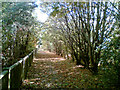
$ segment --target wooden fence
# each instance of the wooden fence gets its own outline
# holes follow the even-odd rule
[[[35,56],[37,51],[37,47],[36,49],[32,51],[29,55],[26,56],[22,59],[16,63],[9,67],[4,68],[4,70],[0,75],[0,81],[2,84],[1,83],[0,88],[1,86],[3,90],[6,89],[4,90],[8,89],[15,88],[20,88],[21,85],[23,80],[26,79],[28,70],[29,70],[29,66],[30,68],[32,61],[33,63],[33,56]]]

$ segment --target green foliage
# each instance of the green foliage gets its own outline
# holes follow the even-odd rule
[[[99,87],[110,88],[116,88],[116,87],[118,84],[118,77],[116,72],[114,68],[115,67],[110,66],[112,67],[104,67],[103,69],[103,66],[101,70],[100,68],[99,71],[98,75],[94,76],[98,78],[98,82],[102,82],[98,84]]]
[[[106,46],[103,50],[101,57],[102,61],[103,59],[103,64],[102,64],[104,69],[107,69],[105,71],[105,75],[103,75],[104,80],[108,80],[110,82],[115,85],[118,85],[119,87],[120,81],[119,83],[120,73],[120,42],[119,44],[120,40],[120,33],[118,29],[114,32],[112,39],[111,40],[106,42],[105,46]]]
[[[26,55],[35,48],[35,44],[37,41],[35,34],[36,33],[35,28],[36,23],[37,23],[35,19],[32,15],[32,12],[36,6],[34,3],[27,3],[23,2],[19,3],[14,3],[7,2],[3,3],[2,4],[2,30],[3,28],[2,33],[2,49],[3,57],[2,55],[3,61],[3,67],[5,66],[9,66],[16,62],[18,60]]]
[[[105,71],[105,75],[102,75],[103,81],[107,83],[107,81],[115,84],[114,79],[119,83],[120,74],[120,50],[119,52],[120,43],[119,18],[119,3],[103,2],[92,2],[84,3],[86,2],[80,3],[82,2],[70,3],[64,3],[60,2],[62,3],[53,3],[52,6],[53,11],[50,18],[52,18],[47,22],[50,22],[46,25],[49,27],[46,31],[47,32],[45,37],[47,38],[47,43],[51,42],[54,47],[54,49],[57,45],[59,47],[57,48],[62,47],[62,51],[64,51],[70,54],[71,54],[72,60],[76,62],[77,65],[82,65],[86,68],[90,70],[93,74],[97,74],[98,70],[98,66],[100,63],[101,68],[103,68],[106,70],[100,69],[100,71]],[[60,46],[61,43],[58,42],[62,41],[62,45]],[[105,78],[106,76],[111,78]],[[55,43],[57,44],[55,46],[54,42]],[[111,75],[112,77],[109,76]]]
[[[71,54],[72,59],[76,62],[77,65],[82,65],[86,68],[90,68],[93,73],[97,73],[98,71],[98,64],[100,60],[101,48],[103,47],[103,43],[105,43],[105,40],[112,38],[110,37],[111,33],[113,33],[115,26],[114,17],[115,17],[112,12],[115,10],[110,3],[106,2],[105,3],[101,2],[96,3],[94,2],[83,3],[79,2],[75,3],[64,3],[60,2],[62,3],[53,3],[52,6],[53,11],[51,12],[51,16],[47,26],[50,27],[46,32],[49,32],[46,34],[51,34],[48,36],[46,35],[48,39],[46,40],[51,41],[53,41],[51,43],[53,44],[56,49],[56,54],[59,50],[61,52],[59,48],[60,46],[61,48],[61,43],[58,42],[62,42],[63,50],[61,51],[65,51]],[[69,50],[65,50],[66,47]],[[110,13],[109,11],[110,9]]]

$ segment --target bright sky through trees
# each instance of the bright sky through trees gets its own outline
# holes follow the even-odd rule
[[[34,15],[36,16],[37,20],[39,20],[41,22],[45,22],[47,20],[48,16],[48,15],[44,13],[40,10],[41,8],[39,5],[40,2],[41,1],[37,0],[36,4],[39,6],[34,10]]]
[[[48,17],[49,16],[41,11],[39,10],[41,9],[37,8],[35,10],[35,14],[37,18],[37,20],[42,21],[40,22],[45,22],[47,19]]]

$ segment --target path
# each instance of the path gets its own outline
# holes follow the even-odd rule
[[[87,78],[89,74],[87,70],[81,68],[83,67],[79,66],[75,66],[75,64],[74,64],[68,60],[66,60],[63,58],[54,54],[54,53],[47,52],[39,50],[37,54],[35,59],[33,61],[32,65],[29,70],[28,75],[28,79],[24,80],[23,85],[22,83],[22,88],[80,88],[89,87],[92,82],[90,82],[89,78]]]

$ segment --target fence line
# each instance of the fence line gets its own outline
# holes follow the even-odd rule
[[[22,59],[17,62],[11,66],[9,67],[3,68],[4,70],[5,71],[1,72],[0,77],[0,81],[2,82],[2,86],[1,84],[0,87],[1,85],[3,90],[4,89],[19,88],[20,87],[24,79],[26,79],[28,70],[29,70],[29,66],[30,68],[32,61],[33,63],[33,58],[36,54],[37,52],[37,48],[34,50],[29,54]]]

